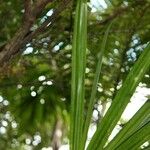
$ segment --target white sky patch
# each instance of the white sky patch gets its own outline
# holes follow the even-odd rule
[[[27,145],[31,144],[31,139],[27,138],[25,141],[25,142]]]
[[[88,73],[90,72],[90,69],[88,68],[87,67],[85,72]]]
[[[55,45],[52,51],[54,52],[57,52],[60,48],[59,44],[58,46],[57,44],[56,47]]]
[[[9,120],[10,122],[12,119],[10,115],[10,112],[7,111],[5,115],[4,114],[4,118]]]
[[[33,47],[27,47],[25,51],[24,50],[23,55],[25,55],[29,54],[33,52]]]
[[[43,75],[42,75],[41,76],[40,75],[38,79],[39,81],[43,81],[47,78]]]
[[[35,91],[32,91],[31,94],[32,97],[35,97],[37,95]]]
[[[11,122],[11,124],[12,128],[16,128],[17,127],[17,123],[15,121]]]
[[[41,18],[40,22],[41,24],[45,21],[47,17],[45,16]]]
[[[34,141],[31,143],[36,146],[37,145],[40,143],[41,143],[41,136],[39,135],[35,135],[34,137]]]
[[[52,85],[53,83],[53,82],[49,80],[48,82],[47,80],[47,85]]]
[[[88,139],[90,140],[94,134],[94,133],[96,130],[96,125],[95,124],[91,124],[88,132]]]
[[[144,143],[141,147],[143,149],[148,146],[150,145],[150,143],[148,141]]]
[[[8,122],[4,120],[3,119],[2,124],[5,128],[6,127],[8,126]]]
[[[132,118],[132,117],[141,107],[147,100],[147,97],[146,96],[150,95],[150,88],[142,87],[138,86],[140,87],[137,87],[135,94],[132,96],[131,101],[127,106],[124,112],[125,113],[123,113],[121,118],[123,118],[123,119],[128,121],[128,120]]]
[[[17,86],[17,89],[21,89],[22,87],[21,83],[20,85],[19,83]]]
[[[41,100],[40,98],[40,103],[43,104],[45,104],[45,100],[42,98]]]
[[[108,141],[111,141],[121,129],[121,126],[117,125],[116,126],[112,132],[112,133],[109,138]]]
[[[53,9],[52,9],[48,11],[46,15],[47,16],[51,16],[53,13]]]
[[[35,86],[31,86],[30,89],[31,91],[34,90]]]
[[[0,102],[4,101],[3,100],[3,98],[0,94]]]
[[[8,106],[9,105],[9,101],[5,100],[4,99],[3,104],[4,106]]]
[[[72,49],[72,45],[67,45],[65,48],[65,50],[69,50]]]
[[[6,132],[6,128],[2,126],[1,128],[0,126],[0,134],[5,134]]]
[[[106,5],[105,0],[91,0],[91,2],[92,6],[96,8],[96,9],[100,9],[98,8],[103,7],[105,10],[107,7],[107,3]]]

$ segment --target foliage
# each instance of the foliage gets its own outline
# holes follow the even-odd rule
[[[24,147],[28,145],[35,149],[39,149],[53,144],[54,135],[55,128],[58,120],[62,120],[63,124],[61,128],[63,135],[61,138],[62,143],[67,143],[66,137],[69,138],[68,126],[70,122],[69,117],[71,113],[71,125],[71,143],[72,149],[84,149],[87,131],[90,123],[97,124],[98,131],[95,134],[89,145],[89,149],[97,149],[104,146],[107,141],[109,135],[119,119],[121,114],[133,93],[139,82],[142,82],[146,87],[150,87],[149,49],[146,48],[150,38],[149,30],[150,10],[150,4],[149,0],[137,0],[133,1],[127,0],[114,0],[112,1],[106,0],[108,6],[105,9],[98,5],[94,6],[89,1],[87,4],[87,12],[82,8],[83,4],[85,8],[85,1],[78,0],[61,12],[58,17],[54,16],[54,20],[52,24],[21,47],[22,54],[18,55],[9,63],[0,68],[0,95],[4,98],[0,103],[0,113],[1,127],[4,120],[9,124],[6,126],[7,132],[0,137],[0,149],[25,149]],[[118,148],[123,150],[124,146],[132,144],[133,139],[137,139],[138,147],[150,139],[149,138],[149,121],[138,126],[135,122],[139,124],[144,121],[148,113],[149,101],[139,111],[125,126],[126,126],[105,149],[113,149],[113,147],[121,146]],[[0,0],[0,17],[2,20],[0,26],[1,35],[0,36],[0,51],[7,42],[12,39],[20,26],[24,15],[24,6],[23,1],[14,0],[12,1],[8,0],[6,1]],[[54,11],[62,4],[60,0],[49,4],[45,7],[32,26],[32,31],[41,26],[42,22],[49,18],[48,12],[52,10]],[[105,110],[105,105],[112,100],[112,105],[103,119],[103,112],[97,111],[100,104]],[[42,140],[38,145],[26,144],[26,139],[30,139],[33,143],[35,135],[40,135]],[[96,67],[98,61],[102,61],[103,57],[103,64],[94,83],[95,71],[101,67]],[[95,120],[91,118],[93,109],[99,113],[99,118]],[[94,90],[92,104],[89,111],[89,100],[92,89]],[[88,120],[87,129],[84,128],[84,120],[88,116],[85,114],[90,114]],[[134,86],[131,86],[135,77],[140,77]],[[74,93],[79,96],[78,103],[76,103],[76,98],[73,100]],[[88,13],[87,17],[79,18],[83,12]],[[12,128],[12,122],[16,122],[18,127]],[[74,17],[76,26],[73,33],[73,23]],[[86,23],[87,19],[87,43],[86,47]],[[137,136],[143,134],[140,140],[142,143],[139,142]],[[71,54],[74,62],[71,68]],[[82,91],[79,91],[77,86],[82,87]],[[71,81],[71,70],[74,75]],[[74,37],[73,42],[73,51],[72,48],[72,36]],[[85,46],[86,48],[86,62],[85,61]],[[117,143],[122,139],[123,144]],[[71,88],[72,84],[72,97],[70,93]],[[79,24],[83,23],[81,30]],[[12,116],[8,119],[6,114]],[[125,131],[132,134],[124,134]],[[76,49],[78,57],[75,56]],[[105,53],[101,56],[103,49]],[[120,111],[115,109],[120,107]],[[83,136],[83,141],[79,139]],[[127,87],[123,86],[126,82]],[[122,88],[118,91],[121,84]],[[71,98],[74,102],[71,104]],[[77,13],[79,17],[75,17]],[[83,47],[84,51],[81,50]]]

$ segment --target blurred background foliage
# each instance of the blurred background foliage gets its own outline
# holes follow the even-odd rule
[[[52,146],[55,147],[60,146],[60,142],[64,144],[68,142],[68,131],[70,108],[70,89],[71,67],[72,33],[74,14],[74,10],[75,2],[66,8],[46,31],[35,37],[32,41],[22,48],[23,53],[15,58],[6,66],[0,69],[0,149],[9,150],[33,149],[38,150],[44,147]],[[150,0],[105,0],[106,5],[105,9],[98,1],[88,1],[88,39],[87,56],[86,79],[86,99],[85,103],[88,103],[96,65],[103,36],[107,27],[111,21],[114,21],[112,28],[111,28],[107,42],[100,80],[97,89],[97,101],[94,109],[97,110],[99,115],[99,118],[103,116],[103,112],[98,111],[98,107],[101,103],[104,112],[106,104],[112,100],[124,79],[150,39]],[[21,24],[24,11],[23,8],[23,1],[15,0],[0,0],[0,47],[2,47],[6,42],[12,38]],[[61,1],[56,1],[47,6],[36,21],[32,28],[35,29],[49,16],[50,16]],[[150,87],[150,68],[142,80],[146,87]],[[92,121],[96,123],[97,119]]]

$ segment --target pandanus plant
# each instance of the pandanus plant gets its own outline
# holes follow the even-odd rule
[[[110,135],[115,127],[128,103],[130,102],[131,97],[142,78],[145,74],[147,70],[150,66],[150,44],[148,44],[128,74],[125,80],[122,84],[122,86],[116,94],[114,100],[113,98],[112,103],[105,115],[99,122],[95,133],[90,142],[86,145],[88,131],[91,121],[97,88],[97,85],[99,80],[105,47],[109,31],[113,23],[109,25],[105,33],[100,51],[98,60],[90,98],[87,102],[88,102],[88,108],[85,113],[85,96],[85,82],[84,84],[85,76],[86,59],[87,37],[87,0],[77,0],[74,28],[73,39],[72,64],[72,70],[71,93],[71,116],[70,139],[70,150],[85,150],[83,149],[91,150],[134,150],[139,149],[142,144],[150,139],[150,101],[148,100],[140,109],[125,125],[112,141],[106,144]]]

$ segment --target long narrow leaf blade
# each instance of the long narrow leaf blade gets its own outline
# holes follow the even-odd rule
[[[134,133],[141,123],[142,122],[148,117],[150,117],[149,114],[150,116],[150,100],[148,100],[140,109],[132,118],[123,128],[117,135],[108,145],[105,149],[108,150],[115,150],[117,146],[121,144],[124,140],[128,139],[130,135],[131,136]]]
[[[133,134],[124,142],[119,146],[115,149],[124,150],[126,150],[127,146],[129,150],[130,149],[131,149],[135,150],[139,148],[137,147],[139,147],[145,142],[150,139],[150,121],[147,123],[136,132]]]
[[[75,18],[74,31],[73,38],[73,42],[72,61],[72,69],[71,96],[71,141],[70,146],[71,144],[71,150],[75,150],[79,149],[80,144],[81,140],[82,133],[83,119],[83,113],[84,105],[83,107],[84,101],[84,78],[85,74],[86,54],[87,31],[87,7],[86,0],[78,0],[77,2]]]
[[[99,124],[97,129],[90,143],[89,142],[88,150],[94,150],[103,149],[103,148],[109,137],[111,133],[121,116],[125,108],[129,102],[131,97],[133,94],[137,86],[141,80],[147,70],[150,66],[150,60],[149,62],[150,54],[150,44],[148,44],[146,48],[144,50],[140,57],[135,64],[129,73],[120,90],[119,90],[106,114]]]
[[[85,121],[84,125],[83,134],[82,145],[82,149],[84,149],[87,137],[88,130],[90,123],[92,115],[94,103],[95,103],[95,98],[97,89],[97,85],[98,83],[101,70],[103,56],[106,45],[107,40],[108,36],[112,23],[108,26],[108,27],[104,35],[103,41],[101,47],[98,60],[97,64],[96,71],[93,83],[91,95],[88,106],[88,108]]]

